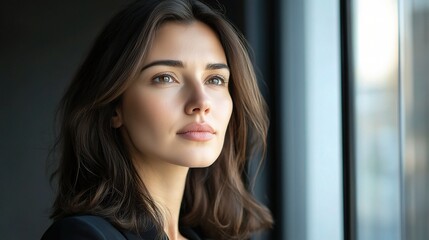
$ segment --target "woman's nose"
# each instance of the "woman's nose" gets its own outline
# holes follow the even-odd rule
[[[185,113],[189,115],[198,114],[207,114],[210,112],[211,108],[211,102],[209,97],[205,91],[203,86],[202,84],[200,85],[191,87],[191,88],[189,92],[189,97],[185,107]]]

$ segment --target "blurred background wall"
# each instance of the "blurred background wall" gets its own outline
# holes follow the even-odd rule
[[[63,92],[78,66],[82,61],[98,31],[113,14],[128,1],[119,0],[77,1],[37,1],[20,0],[14,1],[2,2],[0,9],[0,122],[0,195],[0,239],[38,239],[50,223],[49,216],[50,207],[53,197],[53,192],[49,184],[49,171],[47,171],[47,159],[54,140],[54,111]]]

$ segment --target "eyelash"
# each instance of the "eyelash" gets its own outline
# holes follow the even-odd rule
[[[156,76],[152,79],[152,83],[155,84],[170,84],[176,82],[178,82],[175,77],[172,74],[164,73]],[[215,76],[210,76],[210,78],[209,79],[205,81],[206,82],[204,83],[211,84],[210,82],[216,79],[220,80],[220,84],[211,83],[213,84],[211,85],[220,86],[224,86],[228,83],[223,76],[219,75],[213,75]],[[166,81],[162,81],[161,79],[165,80],[165,78],[169,78],[171,80],[167,82]]]

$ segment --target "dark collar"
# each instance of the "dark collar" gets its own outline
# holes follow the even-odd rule
[[[154,230],[150,231],[148,231],[143,233],[139,236],[134,233],[129,231],[123,232],[122,232],[124,236],[125,236],[127,240],[149,240],[156,239],[157,235],[157,232]],[[189,228],[182,228],[181,230],[181,234],[185,237],[190,240],[202,240],[202,239],[196,232]],[[165,237],[165,238],[161,240],[168,240],[168,237]]]
[[[80,239],[84,236],[92,236],[97,239],[116,240],[120,239],[125,240],[149,240],[158,239],[157,237],[159,232],[152,223],[152,225],[148,230],[139,234],[122,229],[117,228],[106,219],[102,217],[93,215],[76,215],[72,216],[69,216],[54,222],[44,234],[42,237],[43,240],[70,239]],[[201,240],[200,234],[192,229],[182,226],[180,229],[181,234],[190,240]],[[169,240],[166,236],[163,240]]]
[[[149,240],[156,239],[157,235],[157,231],[155,227],[153,227],[146,231],[140,234],[140,236],[132,232],[128,231],[123,231],[122,234],[129,240]],[[190,240],[202,240],[202,238],[198,235],[196,231],[195,232],[192,228],[186,227],[180,227],[180,233],[185,237]],[[168,240],[168,237],[165,237],[165,238],[161,240]]]

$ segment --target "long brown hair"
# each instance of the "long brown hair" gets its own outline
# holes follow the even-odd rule
[[[58,167],[52,175],[52,179],[58,178],[58,191],[51,217],[55,220],[74,214],[90,214],[102,216],[118,227],[140,233],[154,226],[162,234],[162,215],[138,175],[119,131],[111,126],[111,120],[122,94],[139,72],[142,61],[150,49],[156,30],[167,21],[191,22],[200,21],[206,24],[216,32],[223,46],[231,72],[229,90],[233,101],[234,109],[228,127],[222,152],[216,162],[211,167],[190,169],[186,184],[180,219],[182,225],[199,228],[206,237],[218,239],[246,239],[252,232],[271,227],[273,221],[269,210],[254,199],[243,182],[243,173],[247,162],[257,151],[265,153],[268,122],[266,105],[259,91],[255,75],[244,38],[220,13],[195,0],[145,0],[132,3],[112,19],[96,40],[89,54],[77,73],[62,100],[58,112],[60,131],[56,148],[60,154]]]

